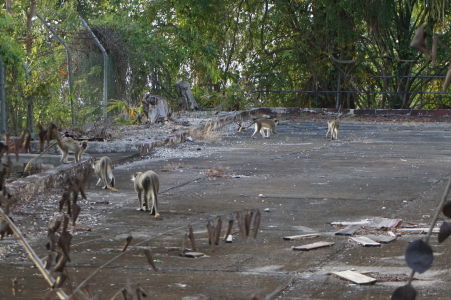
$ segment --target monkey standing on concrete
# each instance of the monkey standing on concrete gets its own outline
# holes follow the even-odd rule
[[[138,194],[138,198],[139,204],[138,210],[144,211],[150,211],[150,214],[155,215],[155,218],[160,218],[160,214],[158,212],[158,205],[157,196],[159,189],[159,176],[153,171],[150,170],[145,172],[138,172],[133,175],[132,180],[134,182],[134,186],[135,190]],[[152,201],[152,206],[149,208],[150,201]]]
[[[113,165],[111,159],[107,156],[103,156],[98,160],[94,163],[92,164],[95,174],[99,177],[98,181],[96,185],[97,186],[101,183],[103,184],[103,188],[105,189],[109,189],[113,191],[117,191],[118,190],[114,187],[115,183],[115,179],[113,173]]]

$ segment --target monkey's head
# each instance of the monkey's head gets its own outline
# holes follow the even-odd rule
[[[81,148],[85,150],[86,150],[88,145],[88,144],[85,140],[83,143],[82,141]]]
[[[142,174],[142,172],[135,172],[132,177],[131,180],[133,182],[135,182],[136,178]]]
[[[274,119],[274,122],[277,126],[279,124],[279,120],[278,119]]]

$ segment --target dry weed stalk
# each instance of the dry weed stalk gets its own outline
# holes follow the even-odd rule
[[[219,126],[215,126],[213,123],[209,122],[204,128],[204,129],[200,130],[198,129],[190,130],[190,134],[193,138],[198,139],[204,140],[212,142],[219,141],[221,140],[221,136],[219,128],[216,128]]]
[[[225,177],[225,173],[226,173],[227,169],[226,167],[222,167],[218,166],[219,167],[212,167],[207,169],[206,172],[205,172],[208,177],[219,178]]]
[[[183,169],[185,167],[183,163],[180,163],[172,162],[164,166],[161,170],[161,172],[170,172],[174,171],[178,169]]]

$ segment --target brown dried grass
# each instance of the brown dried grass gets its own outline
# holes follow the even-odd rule
[[[205,172],[208,177],[217,178],[221,178],[226,176],[226,173],[228,168],[224,167],[223,167],[217,166],[219,167],[214,167],[208,168]]]
[[[174,171],[178,169],[182,169],[186,166],[182,163],[172,162],[163,167],[160,171],[163,172],[170,172]]]

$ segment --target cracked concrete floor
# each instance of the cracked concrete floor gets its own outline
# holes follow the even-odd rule
[[[67,267],[69,278],[64,289],[69,292],[98,267],[121,252],[126,236],[135,237],[127,253],[103,269],[87,283],[87,289],[101,299],[109,299],[123,287],[139,284],[150,293],[150,299],[246,299],[256,298],[305,299],[387,299],[395,288],[406,281],[395,281],[410,273],[402,257],[409,242],[422,236],[418,235],[402,235],[395,242],[372,248],[362,247],[349,241],[348,237],[333,235],[337,229],[328,224],[333,221],[355,221],[376,216],[401,219],[416,224],[428,224],[450,173],[451,136],[449,123],[378,123],[342,122],[339,141],[325,141],[325,124],[298,120],[284,120],[278,128],[278,134],[268,139],[250,139],[251,130],[237,134],[230,128],[224,131],[221,138],[210,142],[198,141],[184,143],[174,148],[158,148],[149,158],[117,166],[115,172],[119,193],[113,193],[96,188],[94,176],[88,189],[88,200],[83,201],[78,231],[74,233],[71,260]],[[40,299],[50,293],[45,282],[21,251],[11,236],[0,242],[0,299]],[[221,242],[219,246],[209,246],[206,231],[207,221],[221,215],[224,226],[229,215],[247,209],[259,209],[262,215],[261,226],[256,239],[242,239],[235,224],[233,244]],[[450,261],[449,240],[439,245],[434,236],[431,243],[435,253],[434,266],[425,273],[416,275],[413,284],[418,289],[419,299],[449,299]],[[130,178],[132,173],[149,168],[160,173],[161,189],[160,200],[161,220],[156,220],[143,212],[136,211],[137,201]],[[45,257],[45,229],[34,235],[32,228],[44,228],[57,205],[56,191],[42,207],[44,212],[16,213],[17,223],[27,232],[38,254]],[[332,276],[330,272],[349,269],[380,275],[381,279],[374,285],[358,286]],[[180,248],[189,223],[193,226],[198,250],[207,256],[193,259],[180,256]],[[302,252],[293,251],[290,247],[320,240],[335,242],[332,247]],[[321,237],[300,241],[283,241],[282,236],[318,232]],[[142,249],[150,249],[159,271],[153,271],[146,262]],[[208,177],[205,171],[210,168],[226,174],[222,177]],[[11,278],[17,278],[16,296],[12,296]]]

